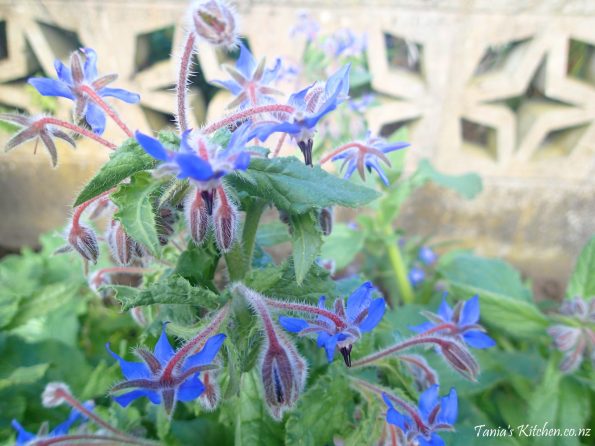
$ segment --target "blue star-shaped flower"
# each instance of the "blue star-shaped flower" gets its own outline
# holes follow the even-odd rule
[[[11,423],[12,427],[17,431],[16,445],[18,446],[30,444],[36,440],[56,437],[66,435],[72,426],[79,421],[84,421],[88,418],[76,410],[74,408],[67,419],[52,430],[48,432],[47,423],[44,423],[37,434],[26,431],[22,425],[18,421],[13,419]],[[90,401],[83,404],[85,408],[92,410],[94,406],[93,402]]]
[[[431,265],[437,261],[438,257],[436,254],[430,247],[426,246],[422,246],[419,250],[418,255],[419,260],[423,262],[426,265]]]
[[[106,347],[109,353],[119,362],[125,381],[115,385],[110,392],[117,392],[131,388],[135,390],[114,397],[115,401],[124,408],[137,398],[146,397],[154,404],[163,403],[165,409],[168,414],[172,413],[177,401],[191,401],[197,399],[203,392],[205,388],[199,378],[200,372],[217,368],[211,365],[226,337],[223,333],[209,338],[200,351],[187,347],[192,340],[176,352],[168,341],[165,330],[166,325],[164,323],[162,333],[152,353],[143,348],[136,349],[135,353],[143,362],[130,362],[125,360],[111,350],[108,343]]]
[[[341,170],[345,169],[344,178],[350,178],[353,173],[357,169],[361,178],[365,181],[365,169],[370,173],[374,169],[386,186],[389,186],[389,181],[380,165],[381,160],[390,167],[391,163],[385,154],[408,147],[410,143],[402,142],[390,143],[379,137],[372,137],[368,130],[365,140],[349,144],[350,148],[333,157],[331,161],[344,160],[341,166]]]
[[[100,97],[114,97],[128,103],[134,104],[140,102],[140,96],[123,89],[106,87],[116,79],[117,75],[113,74],[99,77],[96,68],[97,54],[92,48],[84,48],[80,50],[86,57],[84,65],[81,61],[79,54],[75,51],[70,58],[70,67],[66,67],[61,61],[56,60],[54,64],[58,79],[42,78],[30,78],[28,82],[43,96],[58,96],[73,100],[75,104],[74,116],[76,120],[80,120],[84,116],[94,132],[101,135],[105,131],[106,119],[105,112],[98,106],[89,100],[85,92],[80,89],[84,85],[91,87]]]
[[[408,274],[408,278],[412,286],[416,287],[423,283],[425,279],[425,271],[422,269],[418,267],[414,267],[409,270]]]
[[[228,108],[233,108],[241,106],[272,102],[271,94],[282,94],[280,91],[268,86],[277,76],[281,67],[281,60],[278,58],[273,68],[265,68],[265,59],[263,58],[258,64],[250,51],[241,42],[240,47],[240,55],[235,68],[227,65],[224,67],[231,77],[231,80],[216,80],[212,82],[221,85],[237,97],[229,104]]]
[[[440,436],[435,432],[440,431],[452,431],[458,415],[458,403],[456,390],[452,387],[448,395],[440,398],[438,394],[439,389],[439,385],[433,385],[426,390],[420,395],[417,411],[413,414],[403,414],[394,407],[393,402],[387,394],[383,394],[383,398],[388,407],[386,418],[388,423],[398,427],[410,441],[416,440],[419,446],[444,446],[444,442]]]
[[[324,116],[335,109],[342,102],[348,98],[349,86],[349,77],[350,63],[340,69],[329,78],[324,85],[316,83],[292,95],[288,102],[295,110],[290,114],[283,114],[282,122],[259,125],[256,129],[256,135],[261,141],[265,141],[272,133],[279,132],[288,134],[296,141],[302,152],[307,165],[312,165],[312,152],[313,142],[312,138],[317,124]]]
[[[477,294],[467,301],[457,303],[454,309],[449,306],[444,297],[437,314],[426,312],[423,314],[431,320],[418,326],[409,327],[416,332],[421,333],[431,330],[438,334],[449,335],[461,338],[466,343],[471,347],[481,349],[493,347],[496,343],[492,338],[485,333],[485,329],[478,323],[480,316],[480,306]]]
[[[317,334],[317,344],[319,348],[323,347],[326,351],[328,362],[332,362],[337,345],[347,366],[351,367],[351,359],[350,355],[353,344],[360,338],[362,333],[369,332],[379,324],[386,311],[384,298],[372,299],[372,294],[376,289],[371,282],[365,282],[349,296],[345,306],[342,299],[336,299],[334,307],[335,320],[319,315],[315,321],[283,316],[279,318],[280,325],[288,331],[304,335],[313,333]],[[325,298],[323,295],[319,300],[318,308],[325,308]]]

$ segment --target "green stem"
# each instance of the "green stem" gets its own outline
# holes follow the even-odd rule
[[[415,298],[412,288],[407,276],[407,271],[399,248],[392,238],[393,232],[391,225],[387,225],[385,228],[385,233],[388,237],[389,243],[385,244],[387,249],[391,266],[397,281],[400,293],[405,304],[413,303]]]

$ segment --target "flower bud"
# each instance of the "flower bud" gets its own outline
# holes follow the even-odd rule
[[[216,242],[221,252],[228,252],[231,248],[235,240],[235,236],[238,217],[238,212],[234,205],[229,201],[222,187],[217,189],[218,198],[213,216],[213,222]]]
[[[480,371],[479,365],[473,356],[463,344],[446,338],[444,343],[440,343],[440,352],[449,365],[456,371],[462,375],[467,379],[471,381],[475,381]]]
[[[220,400],[220,388],[215,371],[205,371],[200,377],[202,382],[204,386],[204,390],[199,398],[199,402],[204,409],[208,411],[214,411],[219,404]]]
[[[331,234],[333,225],[333,217],[331,208],[323,208],[319,215],[319,222],[323,235],[328,236]]]
[[[196,190],[188,194],[184,207],[187,228],[189,229],[192,240],[199,246],[204,240],[208,229],[209,219],[206,203],[203,199],[200,191]]]
[[[72,394],[69,388],[66,384],[59,382],[52,382],[47,384],[42,394],[42,405],[47,408],[55,407],[60,405],[65,402],[65,396]]]
[[[175,212],[169,207],[162,207],[159,208],[156,220],[156,224],[158,235],[159,242],[161,246],[165,246],[168,242],[170,237],[174,232],[174,228],[173,226],[177,220]]]
[[[144,312],[143,307],[135,307],[130,310],[130,315],[136,324],[141,327],[144,328],[148,326],[148,322]]]
[[[194,25],[194,30],[197,35],[212,45],[230,48],[235,46],[238,40],[237,21],[234,12],[221,0],[209,0],[203,1],[196,5],[192,12],[192,18]]]
[[[99,253],[99,249],[96,234],[91,228],[81,225],[77,223],[72,225],[68,235],[68,244],[74,249],[85,259],[96,264]]]
[[[103,286],[111,284],[111,278],[110,274],[105,273],[101,270],[96,271],[89,275],[88,280],[88,285],[90,289],[96,296],[102,300],[104,300],[114,296],[114,290],[107,288],[102,288]]]
[[[127,265],[131,262],[134,253],[135,243],[126,233],[121,223],[117,220],[112,220],[106,235],[106,241],[111,251],[113,257],[116,262],[121,265]]]

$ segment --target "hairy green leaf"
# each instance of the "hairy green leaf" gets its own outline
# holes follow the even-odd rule
[[[129,184],[122,184],[116,192],[111,195],[111,198],[119,210],[113,216],[121,222],[127,234],[133,239],[148,248],[151,253],[155,256],[159,251],[160,247],[154,211],[152,201],[152,195],[160,185],[159,183],[154,181],[150,174],[145,172],[140,172],[132,176]]]
[[[595,297],[595,237],[592,237],[585,247],[583,249],[579,257],[567,288],[566,297],[571,298],[576,297],[591,298]]]
[[[84,188],[75,201],[74,206],[77,206],[116,186],[122,181],[137,172],[154,168],[158,161],[146,153],[134,139],[128,139],[112,154],[109,161],[101,167],[99,171]]]
[[[291,238],[289,234],[287,225],[277,221],[277,222],[268,223],[259,225],[256,236],[256,240],[258,244],[264,247],[272,246],[289,241]]]
[[[192,242],[189,243],[187,250],[180,255],[177,262],[175,272],[186,279],[193,285],[200,285],[215,291],[213,280],[220,257],[220,253],[217,248],[213,239],[209,238],[202,245],[198,246]]]
[[[296,277],[298,285],[302,284],[304,278],[319,253],[322,242],[322,234],[317,221],[315,214],[312,212],[308,214],[294,215],[290,216],[290,222],[292,230],[292,251]]]
[[[453,190],[466,199],[471,199],[478,195],[483,190],[482,181],[480,176],[474,173],[468,173],[461,175],[449,175],[438,172],[428,160],[424,159],[420,163],[418,167],[418,174],[424,178],[433,182],[439,185]]]
[[[200,287],[193,287],[188,280],[178,276],[171,276],[153,284],[142,290],[137,290],[133,288],[120,286],[112,286],[117,292],[116,298],[122,303],[122,309],[127,310],[135,307],[156,304],[188,304],[201,306],[207,308],[216,308],[219,301],[218,295],[208,289]]]
[[[274,159],[253,158],[247,171],[238,175],[228,176],[228,180],[237,190],[246,192],[252,196],[258,197],[273,203],[278,208],[292,213],[302,214],[311,210],[337,205],[354,208],[359,207],[376,199],[379,195],[376,191],[355,184],[327,173],[319,167],[310,168],[294,157],[272,158]]]
[[[352,229],[345,224],[335,224],[332,233],[326,239],[321,251],[321,257],[325,259],[330,259],[335,261],[336,268],[339,270],[345,267],[351,263],[357,254],[361,252],[364,244],[365,234],[360,230]]]

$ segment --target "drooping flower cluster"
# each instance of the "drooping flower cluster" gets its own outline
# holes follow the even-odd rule
[[[565,373],[570,373],[578,369],[583,361],[590,357],[592,363],[595,365],[595,329],[592,327],[595,322],[595,298],[588,301],[576,296],[575,298],[566,300],[561,306],[559,312],[563,316],[570,318],[570,321],[553,325],[547,330],[548,334],[552,337],[555,348],[564,353],[563,359],[560,365],[560,370]]]

